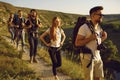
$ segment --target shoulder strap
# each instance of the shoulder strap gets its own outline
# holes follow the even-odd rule
[[[25,22],[25,19],[26,18],[22,17],[22,22],[26,23]]]
[[[86,23],[91,31],[93,33],[91,34],[96,34],[91,22],[92,21],[90,21]],[[97,45],[99,45],[98,42],[97,38],[96,40],[97,41]]]
[[[93,35],[95,32],[91,22],[89,21],[87,21],[86,24],[87,24],[89,28]]]

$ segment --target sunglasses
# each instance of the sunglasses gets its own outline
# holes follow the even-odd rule
[[[102,14],[94,14],[100,16],[105,16]]]

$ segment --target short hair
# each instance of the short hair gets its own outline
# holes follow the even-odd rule
[[[18,10],[18,14],[20,12],[22,12],[22,10]]]
[[[92,8],[91,8],[89,12],[90,15],[95,12],[99,10],[103,10],[103,7],[101,6],[97,6]]]
[[[32,11],[36,12],[36,10],[35,9],[31,9],[30,12],[31,14]]]

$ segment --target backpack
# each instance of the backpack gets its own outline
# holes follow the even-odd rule
[[[78,31],[81,26],[85,23],[86,23],[87,19],[86,21],[86,17],[78,17],[77,23],[76,24],[73,30],[72,42],[75,46],[75,42]]]
[[[84,46],[77,46],[76,47],[75,42],[78,32],[79,28],[84,24],[86,23],[89,27],[88,21],[86,17],[78,17],[77,23],[76,24],[73,30],[72,42],[74,51],[75,54],[79,54],[81,52],[86,53],[90,53],[91,54],[92,53],[90,49]]]
[[[17,15],[15,12],[13,22],[15,25],[21,25],[21,22],[20,21],[18,17],[18,13]],[[25,22],[25,18],[22,17],[22,22],[26,23]],[[23,28],[21,26],[19,27]]]

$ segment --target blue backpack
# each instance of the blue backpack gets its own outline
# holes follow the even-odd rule
[[[18,18],[18,13],[17,15],[15,12],[13,21],[15,25],[22,25],[21,24],[22,22],[25,23],[25,18],[22,17],[21,20]],[[20,27],[21,27],[22,26],[20,26]]]

